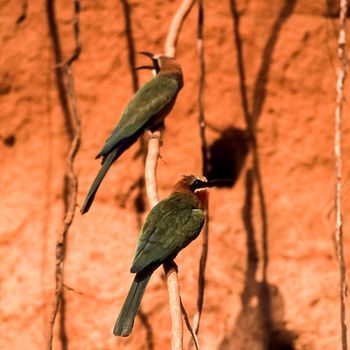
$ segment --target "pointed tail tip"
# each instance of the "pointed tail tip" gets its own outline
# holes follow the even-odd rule
[[[113,330],[113,335],[118,336],[126,337],[130,335],[132,328],[133,327],[120,327],[117,322]]]
[[[80,210],[80,211],[82,215],[88,212],[92,204],[98,187],[92,191],[90,188],[90,190]]]
[[[92,202],[89,197],[89,200],[86,200],[80,210],[81,215],[82,215],[86,214],[89,210]]]

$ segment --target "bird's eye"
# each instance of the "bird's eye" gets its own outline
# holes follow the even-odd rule
[[[200,183],[201,182],[197,179],[193,181],[195,182],[192,183],[192,187],[194,188],[198,188],[197,187]]]

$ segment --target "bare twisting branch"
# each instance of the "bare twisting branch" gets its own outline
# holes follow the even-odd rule
[[[183,0],[177,12],[174,16],[170,26],[165,46],[165,56],[175,57],[177,40],[180,31],[183,23],[186,17],[190,11],[195,0]],[[149,176],[146,176],[146,187],[148,199],[150,195],[157,200],[156,202],[152,202],[154,205],[158,200],[158,193],[156,186],[156,180],[155,176],[159,154],[160,132],[159,135],[150,135],[148,143],[148,151],[149,157],[147,154],[146,162],[149,166],[146,166],[146,173],[148,168],[155,169],[149,172]],[[155,153],[157,155],[155,158]]]
[[[165,55],[171,57],[175,57],[177,41],[183,23],[190,11],[192,7],[196,0],[183,0],[178,10],[173,18],[166,40],[165,47]]]
[[[181,299],[180,300],[181,305],[181,309],[185,322],[185,323],[191,335],[196,348],[196,350],[198,350],[200,349],[198,340],[197,336],[193,330],[192,326],[191,324],[187,313]]]
[[[57,314],[64,295],[64,282],[63,273],[65,253],[65,246],[68,232],[74,218],[76,203],[78,182],[77,177],[74,172],[74,160],[80,146],[81,120],[75,92],[73,76],[71,70],[71,65],[79,56],[81,49],[79,38],[79,23],[78,19],[80,7],[79,0],[74,0],[74,29],[75,49],[71,57],[64,65],[64,69],[66,80],[66,89],[69,100],[70,107],[73,117],[73,134],[66,161],[66,171],[65,175],[67,198],[65,208],[65,213],[62,231],[59,233],[56,244],[55,292],[55,296],[49,326],[49,331],[47,349],[52,350],[53,330]]]
[[[172,325],[172,339],[171,350],[181,350],[183,347],[183,331],[182,320],[181,307],[180,288],[177,271],[177,267],[174,261],[163,264],[166,279],[168,287],[169,301],[170,310]]]
[[[80,6],[80,0],[74,0],[74,14],[73,23],[74,33],[75,47],[74,51],[72,55],[67,62],[66,67],[70,67],[75,60],[79,57],[81,51],[80,34],[79,20]],[[73,108],[73,113],[77,112],[76,111],[75,112]]]
[[[158,203],[159,199],[157,184],[156,175],[157,164],[159,155],[160,145],[161,132],[158,130],[153,132],[149,132],[148,138],[148,148],[145,165],[145,176],[146,190],[148,201],[151,207],[155,206]]]
[[[344,96],[344,83],[346,78],[347,70],[346,39],[346,18],[348,6],[347,0],[340,0],[339,30],[338,43],[338,57],[340,65],[337,75],[336,89],[337,93],[335,116],[335,138],[334,143],[336,175],[335,204],[336,224],[336,243],[340,274],[340,308],[341,328],[342,350],[347,350],[347,337],[346,314],[345,303],[346,305],[346,271],[344,257],[342,222],[342,216],[341,195],[342,189],[341,185],[342,173],[342,116]]]
[[[169,300],[172,323],[172,349],[179,350],[183,348],[183,332],[181,312],[179,285],[177,271],[174,266],[164,266],[166,273],[166,277],[169,293]],[[159,155],[161,133],[159,130],[152,133],[149,137],[145,168],[145,181],[148,200],[151,207],[152,207],[157,203],[159,199],[157,187],[156,175],[157,163]],[[165,47],[165,56],[175,57],[177,40],[183,23],[191,8],[195,1],[196,0],[183,0],[178,10],[174,16],[167,37]]]
[[[205,133],[206,129],[204,99],[205,77],[205,63],[203,41],[203,33],[204,17],[203,0],[198,0],[198,37],[197,41],[198,51],[200,70],[200,74],[198,95],[199,123],[201,143],[202,161],[202,169],[203,175],[207,177],[209,172],[208,155],[208,147]],[[198,335],[201,315],[203,307],[205,283],[205,273],[208,251],[209,226],[208,203],[206,206],[206,219],[203,231],[202,251],[200,261],[199,269],[198,286],[197,309],[193,322],[193,329],[196,335]]]

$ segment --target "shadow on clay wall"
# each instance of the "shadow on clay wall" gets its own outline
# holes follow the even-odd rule
[[[246,120],[248,138],[250,142],[253,159],[253,166],[247,170],[245,177],[245,200],[242,211],[242,217],[247,236],[246,242],[247,248],[247,267],[244,287],[241,297],[242,307],[232,331],[231,336],[225,337],[220,346],[220,350],[234,349],[245,343],[245,348],[255,348],[258,344],[262,349],[273,350],[291,350],[295,348],[293,344],[297,335],[285,328],[284,319],[284,305],[283,296],[276,286],[269,283],[267,271],[268,265],[268,230],[267,211],[259,158],[258,146],[256,138],[255,129],[261,113],[267,93],[266,88],[272,56],[281,28],[293,11],[296,0],[286,1],[280,10],[264,48],[261,61],[261,65],[254,85],[253,96],[251,105],[249,104],[246,83],[246,78],[239,23],[241,15],[238,11],[236,1],[230,0],[234,31],[233,35],[236,47],[242,105],[243,112]],[[254,224],[254,213],[252,208],[254,189],[256,189],[259,200],[260,214],[262,223],[260,232],[262,245],[261,257],[258,256],[256,237],[257,233]],[[260,262],[262,270],[262,281],[257,281],[257,273]]]

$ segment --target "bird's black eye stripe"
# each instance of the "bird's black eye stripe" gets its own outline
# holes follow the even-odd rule
[[[194,188],[196,188],[196,187],[199,183],[197,179],[196,179],[192,182],[191,186]]]
[[[193,191],[197,189],[198,188],[202,187],[201,185],[202,183],[203,182],[197,179],[190,185],[191,190]]]

